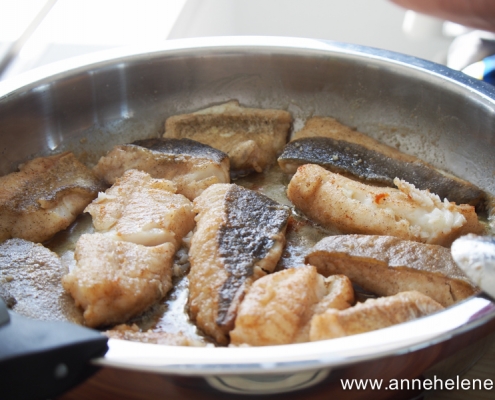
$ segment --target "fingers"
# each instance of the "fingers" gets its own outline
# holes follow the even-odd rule
[[[495,2],[492,0],[390,0],[394,3],[403,7],[422,13],[478,29],[491,31],[495,31]]]

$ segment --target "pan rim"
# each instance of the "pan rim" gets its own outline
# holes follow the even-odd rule
[[[226,375],[297,372],[314,369],[338,367],[383,357],[408,353],[442,342],[482,325],[495,318],[495,304],[480,296],[474,296],[439,313],[378,331],[342,338],[310,343],[292,344],[288,352],[286,346],[272,346],[260,348],[190,348],[132,342],[116,339],[109,339],[110,350],[105,357],[93,361],[96,365],[182,375]],[[283,37],[235,37],[179,39],[146,46],[118,48],[58,62],[38,68],[0,82],[0,103],[10,97],[36,88],[44,84],[80,73],[146,57],[152,60],[160,57],[219,51],[268,52],[294,52],[306,55],[353,57],[364,58],[441,80],[481,100],[495,110],[495,88],[459,72],[429,61],[390,51],[364,46],[325,40]],[[418,335],[414,332],[428,326],[436,327],[426,334]],[[372,351],[369,343],[374,341],[383,346]],[[384,343],[383,337],[390,338],[395,336],[395,340]],[[444,321],[443,325],[436,326],[440,321]]]

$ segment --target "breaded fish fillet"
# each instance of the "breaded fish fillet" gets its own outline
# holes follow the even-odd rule
[[[211,107],[189,114],[179,115],[170,117],[166,120],[164,138],[189,138],[211,146],[228,154],[234,174],[242,175],[254,170],[260,172],[275,161],[277,156],[281,151],[287,140],[288,133],[292,122],[291,114],[282,110],[246,108],[240,106],[236,100],[224,104]]]
[[[468,204],[482,208],[486,196],[483,191],[471,183],[440,170],[417,158],[403,153],[345,125],[330,117],[314,117],[307,120],[305,126],[299,131],[294,134],[293,141],[287,145],[279,159],[280,166],[288,173],[294,173],[299,165],[306,164],[318,164],[334,172],[350,175],[368,183],[386,185],[392,187],[394,178],[404,180],[414,185],[419,189],[424,190],[428,189],[432,193],[437,194],[442,200],[446,198],[458,204]]]
[[[282,253],[285,240],[285,231],[289,215],[289,209],[260,194],[233,184],[215,184],[206,189],[194,202],[195,210],[198,214],[196,218],[197,225],[192,237],[189,253],[190,266],[189,279],[189,312],[192,319],[201,330],[221,344],[228,343],[228,334],[233,327],[239,304],[251,283],[268,272],[273,271]]]
[[[165,296],[172,286],[171,279],[172,275],[173,257],[183,238],[194,227],[194,214],[191,202],[182,195],[175,194],[175,187],[172,182],[162,179],[153,179],[146,173],[130,169],[114,185],[87,207],[86,211],[91,213],[97,233],[82,235],[77,243],[75,252],[76,268],[63,278],[63,286],[74,298],[77,305],[84,309],[84,317],[87,325],[94,327],[125,322],[130,318],[139,315],[156,302]]]
[[[364,184],[326,170],[318,165],[308,164],[298,168],[288,187],[288,197],[296,207],[312,220],[328,228],[337,228],[343,233],[358,233],[374,235],[391,235],[404,239],[448,246],[456,238],[463,234],[481,232],[484,228],[479,222],[473,206],[450,203],[446,200],[442,202],[437,196],[425,191],[421,191],[406,182],[397,179],[393,180],[399,188],[377,187]]]
[[[174,245],[169,242],[150,247],[129,242],[114,240],[106,234],[96,233],[82,235],[77,243],[75,254],[77,267],[62,279],[63,287],[73,296],[77,306],[84,310],[84,318],[86,326],[95,327],[124,322],[141,313],[166,295],[172,286],[172,266],[175,249]]]
[[[412,241],[406,241],[390,236],[362,235],[338,235],[325,238],[318,242],[308,254],[305,259],[306,263],[314,265],[320,274],[327,276],[338,274],[344,274],[357,284],[366,290],[381,296],[387,296],[394,295],[400,292],[414,290],[422,293],[432,298],[443,306],[447,306],[472,295],[478,291],[469,281],[463,272],[455,263],[448,249],[441,246],[424,244]]]
[[[68,272],[61,262],[59,256],[42,245],[21,239],[15,238],[6,241],[0,244],[0,286],[12,296],[10,304],[12,310],[27,317],[42,320],[55,320],[68,321],[82,323],[82,315],[75,305],[72,299],[64,290],[61,283],[61,278]]]
[[[171,242],[177,249],[182,238],[194,228],[194,214],[191,202],[184,196],[176,193],[175,185],[170,181],[163,179],[154,179],[147,173],[135,170],[129,170],[110,188],[104,193],[100,193],[98,197],[86,207],[85,211],[91,214],[96,231],[113,235],[115,240],[122,240],[148,246]]]
[[[363,303],[359,303],[353,307],[343,310],[338,310],[330,309],[319,315],[314,316],[311,321],[310,336],[311,341],[330,339],[372,331],[405,322],[440,311],[444,308],[429,297],[415,291],[409,291],[396,294],[393,296],[367,300]]]
[[[354,302],[354,295],[351,282],[344,276],[336,276],[326,280],[321,275],[317,273],[315,267],[308,265],[302,267],[287,269],[259,278],[250,288],[239,308],[234,330],[230,332],[231,344],[237,345],[246,344],[255,346],[287,344],[309,341],[309,322],[316,313],[324,312],[329,308],[343,309],[348,307]]]
[[[52,156],[36,158],[19,166],[19,171],[0,177],[0,242],[12,237],[22,238],[34,242],[43,242],[51,238],[55,233],[68,227],[84,209],[97,195],[102,186],[99,181],[88,168],[78,161],[73,153],[67,152]]]
[[[128,170],[135,169],[146,172],[154,178],[160,178],[173,181],[177,188],[177,193],[182,194],[191,200],[198,196],[205,188],[215,183],[230,183],[229,171],[231,165],[227,154],[210,146],[188,139],[145,139],[122,145],[117,145],[105,156],[101,157],[98,163],[93,170],[97,176],[101,178],[108,184],[112,184]]]

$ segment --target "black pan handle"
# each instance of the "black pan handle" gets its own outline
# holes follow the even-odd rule
[[[104,355],[108,349],[107,343],[108,339],[99,332],[72,323],[57,321],[42,321],[26,318],[8,310],[4,302],[0,298],[0,396],[2,400],[45,399],[61,394],[84,380],[98,370],[90,364],[90,360]]]

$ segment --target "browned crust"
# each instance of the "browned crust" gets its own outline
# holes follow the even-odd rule
[[[14,238],[0,244],[0,287],[12,297],[10,304],[12,310],[19,314],[30,318],[42,320],[65,320],[81,324],[83,320],[81,311],[76,307],[72,298],[64,290],[61,283],[62,277],[68,272],[58,255],[42,245],[21,239]]]
[[[260,172],[266,167],[276,161],[276,157],[281,151],[287,140],[289,130],[292,123],[292,117],[289,112],[282,110],[249,108],[241,107],[237,101],[232,101],[222,105],[209,108],[194,113],[171,116],[166,120],[164,138],[188,138],[211,146],[228,154],[232,169],[245,171],[254,170]]]
[[[51,156],[35,158],[19,166],[19,171],[0,178],[2,189],[0,193],[0,209],[5,209],[14,212],[24,212],[34,210],[51,208],[66,193],[75,191],[83,195],[87,194],[91,201],[103,187],[101,183],[89,169],[83,164],[70,152],[66,152]]]
[[[456,206],[452,202],[448,208],[462,214],[467,219],[463,225],[451,228],[449,232],[438,230],[427,238],[421,237],[411,221],[405,218],[399,218],[397,214],[389,212],[389,207],[376,207],[377,204],[409,210],[409,215],[413,215],[415,209],[422,206],[407,194],[395,188],[379,187],[364,184],[334,173],[314,164],[307,164],[299,167],[288,185],[287,195],[291,202],[309,218],[314,221],[329,229],[337,229],[342,233],[355,233],[373,235],[392,235],[402,239],[433,243],[448,246],[459,236],[469,233],[481,233],[484,229],[483,225],[479,223],[474,207],[469,205]],[[349,197],[347,190],[365,193],[373,200],[372,204]]]
[[[444,308],[431,298],[416,291],[409,291],[396,294],[397,295],[375,299],[370,299],[353,307],[343,310],[337,310],[331,309],[322,314],[314,316],[311,322],[310,335],[310,341],[329,339],[362,333],[384,328],[437,312]]]
[[[74,154],[70,152],[66,152],[51,156],[35,158],[19,166],[19,171],[0,177],[0,242],[14,236],[35,242],[43,242],[49,239],[56,233],[68,227],[84,209],[97,195],[99,190],[103,190],[103,185],[85,165],[78,161]],[[61,215],[53,211],[67,197],[72,199],[73,208],[70,215]]]
[[[330,117],[312,117],[306,121],[305,126],[299,131],[294,134],[293,140],[302,138],[319,137],[325,137],[358,145],[372,151],[377,152],[393,159],[416,166],[422,165],[438,174],[438,177],[428,182],[410,182],[423,189],[431,189],[431,192],[439,194],[441,198],[447,197],[449,201],[454,201],[459,204],[466,203],[475,206],[480,210],[484,209],[485,193],[480,189],[471,183],[446,172],[437,169],[433,166],[418,158],[404,153],[356,130],[342,124],[335,119]],[[399,176],[400,179],[406,179],[403,177]],[[406,164],[403,168],[408,168]]]
[[[228,344],[228,333],[233,329],[238,307],[252,283],[274,269],[282,253],[289,210],[263,195],[233,184],[217,184],[211,186],[194,200],[195,210],[198,214],[196,218],[197,225],[191,240],[189,255],[191,266],[189,274],[189,314],[191,318],[202,331],[213,338],[220,344]]]
[[[436,245],[431,245],[408,241],[389,236],[367,235],[340,235],[327,237],[319,242],[306,257],[306,263],[316,266],[319,273],[325,276],[337,274],[344,274],[361,287],[380,296],[389,296],[405,291],[416,290],[432,298],[443,306],[448,306],[477,292],[477,288],[472,285],[452,259],[449,249]]]

